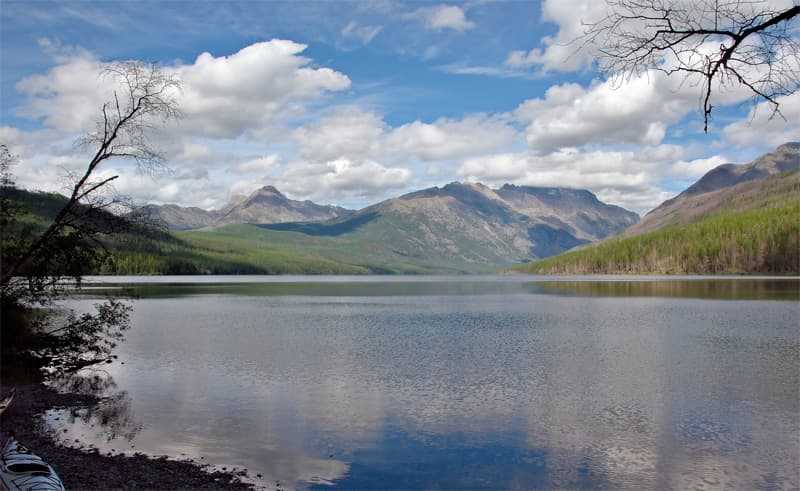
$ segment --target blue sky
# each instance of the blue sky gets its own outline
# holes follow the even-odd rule
[[[371,1],[367,2],[57,1],[0,2],[0,139],[20,158],[15,177],[21,187],[63,191],[65,173],[85,165],[87,152],[72,143],[93,126],[107,93],[96,73],[113,60],[154,61],[181,78],[183,90],[180,100],[185,116],[154,137],[167,157],[171,172],[153,176],[138,174],[127,161],[109,162],[102,175],[121,174],[117,190],[140,200],[212,208],[269,183],[293,198],[357,207],[421,188],[469,179],[496,186],[506,183],[587,188],[604,200],[643,213],[683,189],[709,169],[724,162],[744,162],[800,135],[800,100],[795,93],[781,101],[784,118],[768,118],[769,110],[755,106],[746,95],[733,89],[718,101],[709,134],[703,134],[697,89],[655,73],[613,83],[597,72],[591,53],[568,43],[603,6],[597,0],[430,2]],[[792,1],[768,0],[779,8]]]

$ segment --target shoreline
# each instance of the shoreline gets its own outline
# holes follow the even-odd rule
[[[225,472],[192,460],[180,460],[164,457],[155,457],[142,454],[102,454],[95,448],[75,442],[74,446],[58,442],[55,434],[44,426],[41,416],[49,409],[91,408],[103,399],[71,393],[63,394],[36,381],[16,386],[16,395],[14,401],[0,418],[0,436],[3,445],[12,434],[33,453],[40,456],[55,469],[66,489],[104,489],[171,490],[203,489],[252,490],[256,487],[241,480],[248,475],[246,470]],[[11,387],[3,387],[4,396]]]

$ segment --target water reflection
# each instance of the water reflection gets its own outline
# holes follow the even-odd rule
[[[74,407],[67,409],[55,409],[48,411],[45,417],[51,426],[62,428],[61,437],[69,441],[103,442],[107,443],[117,440],[132,441],[143,427],[133,416],[131,406],[131,398],[127,392],[117,390],[117,384],[113,377],[107,370],[94,368],[85,368],[77,371],[59,375],[48,379],[48,384],[58,390],[69,393],[94,396],[99,398],[97,402],[87,407]]]
[[[667,295],[659,285],[643,287],[655,295],[644,295],[626,286],[566,295],[553,288],[530,294],[527,283],[514,281],[500,294],[490,294],[491,283],[464,285],[395,284],[392,295],[355,295],[363,285],[332,295],[334,285],[312,287],[311,294],[235,294],[228,290],[200,295],[144,297],[136,303],[132,329],[119,357],[127,363],[109,365],[109,372],[132,397],[129,404],[142,426],[131,442],[146,453],[193,457],[222,466],[243,466],[264,476],[263,484],[279,481],[290,487],[393,488],[521,488],[678,489],[720,487],[743,489],[792,489],[800,486],[800,403],[796,394],[800,383],[800,306],[797,302],[700,300],[695,295],[708,295],[708,288],[748,298],[765,293],[734,292],[728,287],[705,287],[688,298]],[[775,292],[769,287],[762,291],[779,299],[798,295],[790,288]],[[84,431],[92,422],[76,418],[68,431]],[[96,445],[118,448],[122,436]],[[451,293],[480,288],[480,293]],[[430,295],[431,287],[448,293]]]
[[[542,292],[581,296],[634,297],[695,298],[702,299],[735,300],[757,299],[790,300],[800,300],[800,280],[794,278],[774,279],[729,278],[725,279],[661,280],[647,280],[585,281],[554,281],[541,284]]]
[[[127,296],[149,298],[178,298],[194,295],[225,294],[236,296],[394,296],[547,294],[585,296],[690,298],[729,300],[800,300],[800,277],[746,277],[624,276],[548,277],[523,275],[509,276],[487,276],[461,277],[434,276],[428,277],[400,276],[377,277],[373,276],[344,278],[336,276],[277,277],[273,276],[213,277],[182,276],[172,277],[125,277],[126,282],[114,277],[93,277],[88,279],[82,294],[92,296],[109,291],[124,292]]]

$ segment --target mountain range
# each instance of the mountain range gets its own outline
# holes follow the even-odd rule
[[[549,256],[609,236],[637,222],[638,215],[619,207],[602,203],[590,191],[561,188],[530,187],[507,185],[494,190],[482,184],[453,182],[447,185],[417,191],[355,211],[291,200],[271,186],[261,188],[248,197],[238,199],[219,211],[200,213],[195,209],[171,205],[150,208],[173,229],[202,229],[185,236],[196,237],[203,233],[228,234],[234,224],[259,228],[248,232],[236,226],[237,233],[264,234],[263,241],[293,242],[297,248],[308,250],[312,244],[320,244],[310,254],[351,264],[361,264],[380,269],[382,264],[394,264],[407,272],[444,271],[458,272],[494,270],[502,266]],[[285,234],[279,240],[276,235],[280,232]],[[351,257],[356,249],[357,257]]]
[[[148,208],[173,228],[169,231],[141,228],[141,233],[113,234],[102,239],[113,256],[95,272],[103,274],[280,274],[451,273],[490,273],[525,262],[517,270],[542,274],[649,273],[800,273],[800,143],[788,143],[746,165],[726,164],[712,170],[679,195],[640,218],[635,213],[601,202],[589,191],[564,188],[505,185],[494,189],[479,183],[458,182],[413,192],[354,211],[290,199],[269,185],[213,211],[167,205]],[[67,199],[63,196],[16,190],[8,195],[25,214],[30,231],[45,227]]]
[[[221,209],[215,210],[206,210],[195,207],[182,207],[174,204],[145,206],[144,211],[156,220],[172,230],[187,230],[218,226],[235,223],[248,223],[263,224],[306,221],[324,220],[352,213],[352,210],[328,205],[319,205],[309,201],[298,201],[289,199],[272,186],[264,186],[248,196],[237,196]]]
[[[800,142],[790,142],[748,164],[725,164],[710,171],[679,195],[665,202],[618,235],[587,247],[516,268],[520,271],[541,274],[697,273],[767,273],[800,274]]]

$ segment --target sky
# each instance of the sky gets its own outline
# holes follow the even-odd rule
[[[505,184],[586,188],[603,200],[643,214],[684,189],[713,167],[727,162],[744,163],[800,136],[800,91],[780,98],[782,119],[735,87],[717,99],[707,135],[704,131],[699,88],[654,70],[626,78],[599,73],[594,52],[574,42],[587,23],[602,16],[605,6],[598,0],[424,2],[376,1],[75,1],[1,0],[0,5],[0,139],[18,159],[12,173],[19,187],[65,193],[69,175],[84,169],[92,151],[75,143],[95,126],[109,93],[108,80],[98,75],[106,64],[123,59],[155,63],[181,80],[178,101],[184,117],[157,128],[151,137],[167,159],[168,169],[154,174],[141,172],[125,160],[107,160],[97,176],[120,175],[115,190],[140,202],[169,203],[211,209],[270,184],[291,198],[358,208],[415,190],[460,181],[477,181],[496,188]],[[793,0],[764,0],[777,8],[791,8]]]

